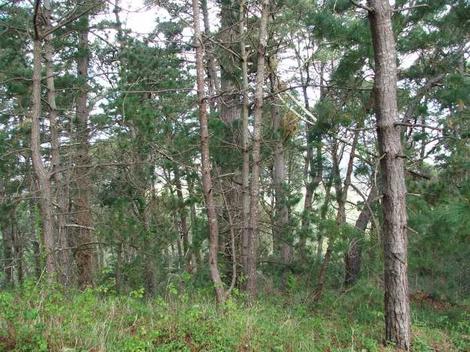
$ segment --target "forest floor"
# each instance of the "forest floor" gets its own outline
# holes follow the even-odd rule
[[[152,351],[372,351],[393,351],[381,344],[383,330],[382,295],[380,290],[363,283],[344,293],[331,291],[326,293],[320,304],[315,305],[310,302],[310,295],[307,291],[296,288],[284,294],[273,292],[263,294],[254,305],[248,306],[244,296],[234,291],[233,297],[222,308],[216,309],[209,291],[191,289],[176,285],[170,285],[165,296],[147,300],[143,296],[143,289],[118,296],[103,287],[79,293],[57,289],[43,289],[31,283],[24,285],[21,289],[0,291],[0,351],[68,351],[110,351],[129,352]],[[457,305],[432,299],[427,294],[416,294],[412,296],[413,338],[413,351],[470,351],[470,305]]]

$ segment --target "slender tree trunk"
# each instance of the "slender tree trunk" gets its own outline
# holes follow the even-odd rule
[[[50,280],[56,272],[56,266],[54,242],[54,226],[52,195],[50,179],[50,175],[44,164],[41,153],[40,128],[40,123],[42,103],[41,102],[41,76],[42,64],[41,60],[42,52],[42,41],[40,35],[41,27],[40,29],[39,18],[41,15],[41,7],[40,0],[36,0],[35,5],[34,22],[33,59],[32,92],[31,121],[32,119],[31,132],[31,151],[33,168],[38,181],[39,205],[41,214],[43,243],[46,257],[46,271]]]
[[[382,182],[383,236],[384,253],[385,315],[385,340],[404,350],[410,350],[411,340],[411,325],[407,271],[407,236],[406,191],[402,148],[400,138],[400,129],[395,124],[398,120],[397,95],[397,74],[395,41],[391,22],[392,11],[388,0],[369,0],[368,4],[370,9],[369,18],[373,41],[375,64],[375,107]]]
[[[13,239],[12,226],[6,220],[3,224],[2,220],[2,231],[3,261],[3,269],[5,276],[5,280],[8,286],[13,286],[14,282],[13,270],[14,266],[13,249]]]
[[[209,99],[211,111],[215,110],[217,108],[216,99],[213,97],[220,92],[220,83],[217,74],[217,67],[212,45],[212,43],[208,42],[205,44],[206,52],[207,67],[209,86]],[[211,35],[209,15],[208,8],[207,0],[201,0],[201,4],[203,17],[204,28],[204,32],[207,37]]]
[[[75,221],[78,226],[77,237],[77,247],[75,253],[75,259],[77,264],[78,274],[78,283],[80,287],[94,286],[94,274],[96,262],[96,250],[93,244],[91,204],[90,206],[90,195],[91,183],[86,167],[82,167],[90,164],[89,145],[89,136],[88,125],[89,119],[88,96],[88,81],[89,51],[88,43],[89,21],[88,16],[84,16],[81,20],[79,34],[79,40],[78,44],[79,50],[77,61],[77,74],[80,86],[79,93],[77,98],[75,136],[77,146],[75,158],[75,183],[76,187],[73,202],[76,214]]]
[[[309,180],[306,185],[306,192],[304,200],[304,204],[301,225],[301,229],[298,247],[299,249],[300,258],[304,260],[306,259],[306,243],[310,226],[310,218],[312,213],[314,192],[320,184],[323,176],[323,164],[322,149],[321,134],[318,134],[314,125],[307,124],[306,139],[306,148],[307,150],[305,164],[305,179]],[[310,80],[309,66],[307,62],[306,67],[306,73],[307,75],[305,83],[302,77],[302,88],[305,108],[309,110],[310,106],[307,92],[307,88]],[[323,86],[323,68],[324,64],[321,64],[320,77],[320,85]],[[320,100],[324,97],[325,91],[322,86],[320,89]],[[314,146],[316,143],[316,156],[314,156]]]
[[[357,282],[361,270],[362,250],[363,235],[359,236],[354,236],[350,243],[347,251],[345,254],[345,286],[352,286]],[[376,189],[374,184],[370,189],[369,194],[357,219],[355,225],[356,230],[360,233],[363,234],[366,229],[372,215],[370,211],[373,202],[376,197]]]
[[[287,180],[286,167],[285,150],[283,132],[281,127],[282,119],[281,113],[278,107],[280,103],[278,98],[273,98],[273,102],[271,106],[271,111],[273,126],[273,131],[275,138],[273,156],[273,180],[275,196],[275,209],[274,226],[273,230],[274,234],[275,244],[277,243],[280,248],[275,248],[275,252],[280,251],[281,262],[283,265],[282,272],[281,287],[285,287],[287,276],[287,269],[291,262],[293,249],[291,235],[289,232],[289,210],[287,196]],[[273,96],[276,97],[279,89],[279,81],[277,75],[277,59],[274,55],[269,59],[271,88]]]
[[[68,201],[66,191],[62,174],[59,170],[61,166],[59,147],[59,138],[58,113],[56,101],[55,78],[53,64],[53,47],[52,45],[53,35],[51,34],[44,38],[44,51],[46,71],[47,95],[47,99],[49,112],[48,114],[51,136],[51,168],[53,175],[56,202],[58,206],[58,211],[55,217],[57,224],[56,234],[57,236],[56,241],[58,249],[57,255],[58,265],[58,279],[62,284],[67,285],[71,279],[71,251],[67,249],[69,245],[67,237],[66,224],[67,203]],[[45,1],[44,6],[45,10],[44,15],[46,19],[47,29],[52,28],[51,20],[51,5],[49,1]]]
[[[240,42],[240,52],[242,63],[242,94],[243,98],[242,105],[242,155],[243,159],[242,164],[242,221],[241,244],[241,258],[240,263],[245,277],[248,277],[248,265],[247,261],[249,256],[248,249],[248,235],[250,211],[250,165],[249,142],[249,132],[248,128],[249,118],[249,101],[248,92],[249,88],[248,77],[248,58],[245,46],[245,28],[246,24],[245,13],[245,0],[240,0],[240,18],[239,22]]]
[[[115,275],[115,285],[117,293],[119,293],[123,292],[123,287],[124,287],[122,271],[123,263],[123,255],[122,257],[123,246],[122,242],[119,242],[116,246],[116,252]]]
[[[221,77],[220,82],[220,93],[222,93],[220,97],[220,117],[223,122],[229,126],[235,121],[240,120],[241,110],[240,97],[238,80],[239,72],[239,68],[237,64],[237,60],[231,52],[225,49],[222,53],[220,61],[224,62],[220,66]],[[218,40],[223,46],[228,48],[233,51],[238,51],[238,46],[239,36],[237,22],[240,16],[237,16],[238,8],[237,2],[233,0],[222,0],[220,16],[221,22],[221,30],[219,31]]]
[[[261,158],[261,140],[262,124],[263,102],[263,89],[265,78],[265,57],[267,42],[267,26],[270,4],[270,0],[263,0],[259,31],[258,58],[256,81],[254,117],[253,142],[253,148],[252,153],[253,161],[251,182],[250,195],[250,218],[248,236],[248,248],[247,269],[248,274],[247,283],[247,291],[253,299],[256,294],[257,288],[257,278],[256,274],[257,260],[257,249],[259,217],[259,194],[260,180]]]
[[[201,265],[200,244],[195,241],[196,235],[196,222],[197,220],[195,203],[191,201],[190,210],[191,234],[190,242],[191,244],[191,255],[193,266],[193,270],[195,273]],[[194,193],[194,184],[190,177],[187,180],[189,197],[193,199]]]
[[[354,135],[353,141],[351,147],[347,170],[343,184],[341,182],[341,178],[339,166],[340,162],[337,149],[338,144],[336,141],[333,150],[332,160],[333,158],[333,174],[336,200],[338,207],[336,218],[336,223],[340,229],[346,222],[346,206],[347,196],[352,176],[356,145],[358,140],[359,130],[357,130]],[[321,300],[326,279],[326,274],[332,254],[334,243],[336,239],[335,236],[330,236],[326,253],[320,269],[315,296],[315,300]]]
[[[184,198],[183,196],[181,179],[179,170],[177,166],[175,166],[174,170],[175,184],[177,196],[179,204],[178,211],[179,212],[181,235],[183,242],[183,255],[185,262],[187,272],[192,272],[192,258],[190,245],[189,238],[189,230],[187,222],[187,214],[185,210]]]
[[[17,225],[16,215],[16,211],[17,210],[13,209],[11,219],[12,223],[11,223],[13,239],[14,257],[15,262],[14,265],[16,267],[17,279],[18,284],[21,285],[23,282],[24,275],[23,266],[23,255],[24,241],[23,237],[20,232]]]
[[[219,234],[217,216],[213,192],[209,146],[209,139],[207,109],[207,100],[204,88],[204,53],[202,43],[202,37],[200,27],[200,12],[198,0],[192,0],[194,35],[195,37],[194,44],[196,51],[197,91],[198,97],[200,132],[202,168],[202,175],[203,191],[206,204],[209,232],[209,265],[211,276],[216,292],[216,299],[219,304],[225,302],[225,293],[218,266],[218,238]]]

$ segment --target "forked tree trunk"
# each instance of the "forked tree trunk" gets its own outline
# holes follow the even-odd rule
[[[385,340],[404,350],[409,350],[411,343],[411,330],[408,282],[407,275],[407,236],[406,191],[402,150],[400,138],[400,129],[395,124],[398,120],[397,97],[397,74],[395,41],[391,22],[392,11],[388,0],[369,0],[369,19],[373,42],[375,62],[375,107],[382,182],[383,236],[384,253],[385,317]]]
[[[248,231],[248,247],[247,270],[248,275],[246,288],[252,299],[256,294],[257,285],[256,274],[257,261],[256,263],[258,234],[259,212],[258,206],[259,200],[260,175],[261,161],[261,139],[263,104],[263,90],[265,74],[265,57],[267,42],[267,26],[270,4],[270,0],[263,0],[259,31],[259,39],[257,61],[258,59],[256,81],[254,117],[253,140],[253,146],[252,151],[253,161],[250,194],[250,219]]]
[[[226,297],[218,266],[218,239],[219,233],[218,224],[213,192],[213,187],[211,173],[211,165],[209,147],[209,139],[207,109],[207,100],[204,88],[204,56],[200,24],[200,9],[198,0],[192,0],[194,34],[195,38],[194,43],[196,50],[197,93],[198,99],[200,130],[200,137],[202,172],[203,191],[206,204],[209,232],[209,265],[211,276],[215,289],[217,303],[223,303]]]

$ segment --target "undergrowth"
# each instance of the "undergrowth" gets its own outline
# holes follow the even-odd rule
[[[382,292],[363,281],[347,292],[328,292],[320,304],[312,305],[310,292],[296,289],[283,294],[274,292],[262,294],[254,305],[248,305],[242,294],[236,291],[223,307],[216,308],[210,292],[202,290],[194,291],[171,286],[165,295],[145,300],[143,290],[132,291],[127,295],[117,295],[103,288],[91,289],[82,292],[53,288],[38,287],[31,282],[16,290],[0,291],[0,351],[56,351],[71,352],[88,351],[92,352],[105,351],[133,352],[150,351],[378,351],[389,351],[381,343],[383,331]],[[442,305],[438,306],[431,304],[424,299],[417,299],[413,305],[413,319],[414,351],[470,351],[470,314],[467,306]]]

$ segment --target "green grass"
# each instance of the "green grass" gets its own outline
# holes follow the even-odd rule
[[[126,297],[105,293],[103,289],[89,290],[82,293],[52,289],[39,288],[30,283],[17,290],[0,292],[0,350],[27,351],[111,351],[128,352],[151,351],[377,351],[388,351],[381,344],[383,327],[382,296],[380,291],[363,283],[346,293],[327,292],[321,304],[316,306],[309,303],[309,292],[300,290],[282,295],[275,292],[262,295],[254,306],[248,306],[244,297],[236,292],[226,305],[217,309],[209,293],[201,291],[171,287],[165,297],[158,297],[149,301],[142,298],[143,290],[135,291]],[[452,306],[436,309],[423,302],[413,307],[414,351],[470,351],[470,315],[468,309]]]

